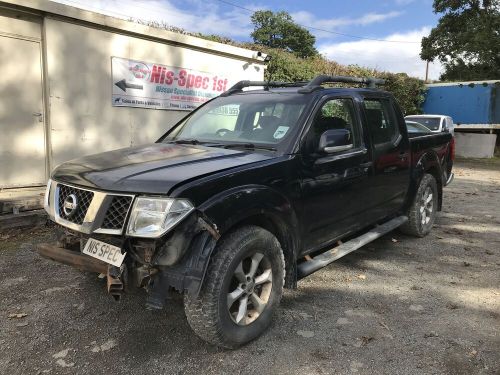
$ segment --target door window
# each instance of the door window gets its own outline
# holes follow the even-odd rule
[[[364,104],[368,127],[372,135],[372,138],[375,145],[380,145],[395,141],[399,135],[399,131],[394,114],[392,109],[391,104],[388,100],[374,99],[365,99]]]
[[[317,145],[321,136],[325,131],[335,129],[344,129],[349,130],[354,147],[359,146],[359,136],[357,133],[357,126],[355,126],[354,105],[352,99],[335,98],[337,99],[331,99],[324,103],[316,115],[312,128],[313,138],[315,142],[315,145]]]

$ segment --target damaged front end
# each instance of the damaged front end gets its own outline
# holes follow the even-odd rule
[[[83,271],[99,273],[106,278],[108,293],[118,300],[133,288],[145,288],[149,294],[147,305],[152,308],[162,308],[169,292],[173,289],[181,293],[187,292],[193,295],[198,294],[206,269],[209,257],[219,236],[215,228],[197,213],[193,212],[188,218],[177,226],[175,231],[170,232],[160,239],[121,238],[107,235],[86,235],[63,227],[59,228],[60,234],[58,242],[53,244],[41,244],[37,246],[37,252],[44,257],[76,268]],[[119,247],[127,254],[121,266],[117,267],[82,253],[84,246],[90,237]]]
[[[150,211],[137,209],[138,198],[126,201],[121,196],[86,190],[71,186],[60,185],[50,180],[46,195],[46,209],[51,217],[59,226],[58,242],[53,244],[39,244],[36,251],[43,257],[89,272],[95,272],[106,278],[108,293],[118,300],[125,293],[135,288],[145,288],[149,294],[147,305],[151,308],[162,308],[169,292],[173,289],[181,293],[186,292],[196,296],[199,292],[211,253],[219,236],[217,229],[202,213],[192,208],[179,220],[156,236],[141,235],[138,222],[150,220]],[[110,254],[113,250],[124,258],[118,263],[111,264],[103,254]],[[88,251],[88,245],[91,241],[102,246],[93,253]],[[76,206],[75,202],[87,204],[83,208]],[[151,201],[160,201],[162,198],[152,198]],[[73,209],[73,215],[68,214]],[[147,222],[150,228],[152,223]],[[134,222],[136,227],[131,228]]]

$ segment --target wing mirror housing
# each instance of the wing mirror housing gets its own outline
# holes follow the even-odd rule
[[[346,129],[330,129],[322,133],[320,137],[318,150],[322,153],[332,153],[349,150],[353,147],[351,132]]]

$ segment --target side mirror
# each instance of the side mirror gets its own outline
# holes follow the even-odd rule
[[[326,130],[320,137],[318,150],[321,152],[332,153],[341,151],[345,151],[353,148],[351,133],[348,129],[332,129],[330,130]]]

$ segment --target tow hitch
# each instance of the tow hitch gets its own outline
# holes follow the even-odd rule
[[[124,292],[124,286],[122,276],[126,271],[124,264],[120,267],[112,266],[113,265],[108,265],[107,274],[107,289],[109,294],[117,301],[119,301]]]

